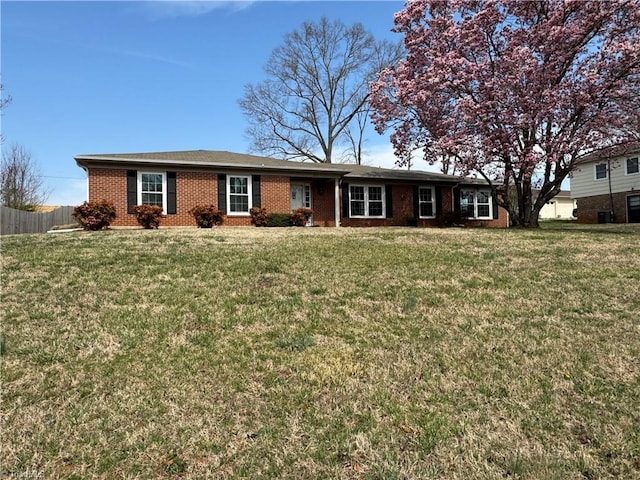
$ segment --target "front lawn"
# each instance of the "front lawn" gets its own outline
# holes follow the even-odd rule
[[[640,478],[640,228],[627,227],[555,225],[533,231],[464,229],[267,229],[245,228],[130,230],[2,237],[2,396],[0,476],[41,475],[30,478],[335,479],[512,478],[553,479]]]

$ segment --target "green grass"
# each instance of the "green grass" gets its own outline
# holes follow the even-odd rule
[[[145,231],[135,230],[2,237],[1,424],[0,476],[38,472],[44,478],[224,478],[493,479],[640,478],[640,228],[631,226],[588,226],[555,222],[535,231],[462,229],[260,229],[230,228]]]

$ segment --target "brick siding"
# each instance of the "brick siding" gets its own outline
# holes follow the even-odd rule
[[[267,213],[282,213],[290,211],[290,186],[292,182],[311,184],[313,219],[315,225],[326,227],[335,227],[335,184],[333,179],[291,178],[287,176],[262,174],[260,178],[261,206],[267,209]],[[169,214],[161,220],[161,226],[195,226],[195,221],[188,211],[195,205],[213,204],[218,207],[218,174],[211,172],[176,171],[176,214]],[[89,201],[109,200],[115,204],[117,217],[112,225],[116,227],[137,226],[135,216],[127,213],[127,170],[113,168],[89,168]],[[409,218],[414,216],[413,196],[414,186],[406,184],[392,185],[392,203],[393,217],[382,219],[361,219],[341,218],[341,226],[406,226]],[[473,220],[466,222],[468,226],[499,227],[508,227],[508,217],[505,209],[499,208],[499,218],[494,220]],[[224,223],[228,226],[251,226],[250,215],[245,216],[227,216]],[[442,212],[450,212],[452,205],[452,193],[450,187],[442,187]],[[437,227],[437,219],[418,219],[418,227]],[[621,212],[624,212],[624,199]]]
[[[577,219],[578,223],[593,224],[598,223],[598,214],[601,212],[611,212],[611,197],[607,194],[582,198],[577,199],[577,205],[578,215]],[[614,223],[627,223],[627,196],[638,192],[613,193],[613,201]]]

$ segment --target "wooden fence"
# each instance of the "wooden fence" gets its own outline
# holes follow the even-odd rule
[[[0,235],[31,233],[43,233],[48,231],[54,226],[71,224],[76,222],[75,218],[71,216],[74,206],[63,206],[49,212],[44,213],[28,212],[0,206]]]

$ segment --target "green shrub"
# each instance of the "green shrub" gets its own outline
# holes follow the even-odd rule
[[[159,227],[160,221],[163,216],[163,207],[156,205],[138,205],[132,208],[139,225],[146,229],[156,229]]]
[[[250,209],[251,220],[253,225],[257,227],[267,227],[267,213],[266,208],[260,207],[254,207]]]
[[[100,230],[108,228],[113,220],[116,218],[116,212],[114,204],[106,200],[95,202],[84,202],[82,205],[74,207],[72,214],[78,221],[81,226],[86,230]]]
[[[290,216],[292,226],[305,226],[314,212],[308,208],[298,208],[292,212]]]
[[[266,224],[267,227],[287,227],[291,226],[291,214],[287,213],[272,213],[267,215]]]
[[[219,210],[214,207],[214,205],[197,205],[189,210],[189,214],[193,216],[199,228],[211,228],[214,226],[221,225],[224,221],[224,214]]]

